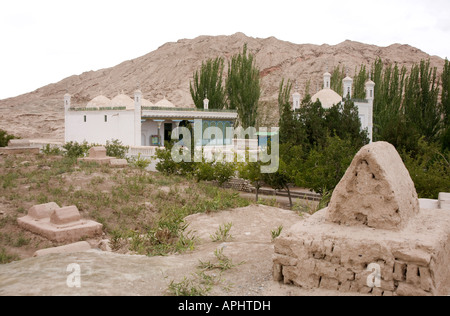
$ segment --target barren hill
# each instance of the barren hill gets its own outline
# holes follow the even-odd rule
[[[59,82],[45,86],[34,91],[14,98],[0,100],[0,128],[25,138],[43,138],[62,139],[64,134],[64,123],[62,99],[67,90],[73,97],[73,102],[83,104],[101,93],[111,98],[122,91],[131,96],[139,84],[145,98],[155,103],[165,97],[178,106],[193,106],[189,91],[189,83],[193,73],[205,59],[222,56],[228,59],[242,49],[246,42],[250,51],[255,54],[257,64],[261,71],[262,83],[262,101],[265,101],[260,113],[262,121],[272,124],[277,121],[274,118],[278,88],[281,78],[297,79],[302,93],[306,80],[311,79],[313,92],[319,86],[327,65],[331,68],[338,65],[344,65],[349,68],[352,76],[356,66],[363,64],[371,64],[378,56],[386,62],[396,63],[409,67],[422,59],[430,59],[432,66],[438,67],[438,71],[442,70],[443,59],[428,54],[408,45],[395,44],[387,47],[381,47],[351,41],[347,41],[333,46],[329,45],[295,44],[277,39],[273,37],[263,39],[248,37],[240,32],[230,36],[201,36],[194,39],[185,39],[165,44],[156,50],[138,58],[126,61],[114,67],[86,72],[80,75],[68,77]]]

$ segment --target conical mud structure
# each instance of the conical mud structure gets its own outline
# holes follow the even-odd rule
[[[318,288],[377,295],[450,295],[450,211],[442,209],[420,209],[417,194],[410,176],[395,148],[387,142],[377,142],[363,147],[357,154],[333,194],[329,207],[318,212],[309,218],[294,225],[275,242],[274,271],[274,279],[288,283],[309,289]]]

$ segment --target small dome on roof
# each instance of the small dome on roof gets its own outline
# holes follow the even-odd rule
[[[102,95],[96,97],[89,102],[86,107],[89,108],[93,108],[110,107],[111,105],[111,100],[108,98]]]
[[[155,105],[153,103],[146,99],[141,99],[141,106],[144,107],[154,107]]]
[[[164,99],[160,101],[155,104],[156,107],[169,108],[174,108],[175,106],[174,104],[169,101],[165,98]]]
[[[134,100],[132,99],[128,96],[124,94],[120,94],[116,96],[116,97],[112,99],[111,104],[112,107],[126,107],[127,110],[133,110],[134,108]]]
[[[346,82],[353,82],[353,79],[348,76],[344,78],[343,81]]]
[[[321,102],[323,108],[330,108],[334,105],[339,103],[342,101],[342,97],[333,90],[331,89],[323,89],[316,93],[311,99],[314,103],[317,99]]]
[[[373,82],[373,81],[369,79],[365,84],[367,86],[375,86],[375,82]]]

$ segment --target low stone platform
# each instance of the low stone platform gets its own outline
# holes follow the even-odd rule
[[[9,140],[8,147],[0,148],[0,154],[10,155],[19,154],[38,154],[40,153],[40,149],[39,147],[31,146],[31,144],[29,140],[17,139]]]
[[[76,206],[70,206],[61,208],[54,202],[45,204],[33,206],[28,212],[27,216],[18,219],[19,226],[32,232],[45,237],[52,241],[61,242],[73,242],[78,241],[84,237],[93,237],[102,233],[102,224],[89,220],[83,220]]]
[[[82,158],[78,158],[78,162],[93,162],[101,164],[107,164],[113,167],[119,168],[126,167],[128,164],[127,160],[123,159],[118,159],[114,157],[108,157],[106,148],[102,146],[97,146],[99,147],[93,147],[89,150],[88,157]]]
[[[110,164],[110,162],[116,158],[112,157],[108,157],[106,154],[106,148],[101,146],[97,147],[93,147],[89,149],[88,157],[82,158],[78,158],[78,162],[82,161],[85,162],[95,162],[101,164]]]

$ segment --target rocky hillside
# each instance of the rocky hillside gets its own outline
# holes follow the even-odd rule
[[[240,51],[245,43],[256,58],[257,64],[261,71],[262,83],[262,99],[264,105],[261,110],[261,119],[269,124],[276,122],[275,116],[278,87],[282,77],[298,80],[301,93],[306,81],[311,79],[313,93],[320,84],[327,65],[332,69],[335,65],[344,65],[349,68],[352,76],[356,66],[363,64],[371,64],[378,56],[386,62],[394,62],[408,66],[423,59],[430,58],[432,65],[442,69],[443,59],[428,54],[408,45],[395,44],[387,47],[381,47],[350,41],[346,41],[334,46],[328,45],[294,44],[271,37],[264,39],[248,37],[240,32],[230,36],[201,36],[194,39],[183,39],[173,43],[168,43],[144,56],[124,62],[114,67],[84,73],[80,75],[66,78],[57,83],[48,85],[26,94],[10,99],[0,100],[0,128],[25,138],[43,138],[62,139],[64,134],[63,108],[62,99],[67,90],[73,97],[73,103],[85,104],[99,93],[111,98],[122,91],[131,96],[138,85],[146,98],[155,103],[165,97],[178,106],[193,106],[189,91],[189,83],[193,73],[205,59],[220,56],[228,58]]]

